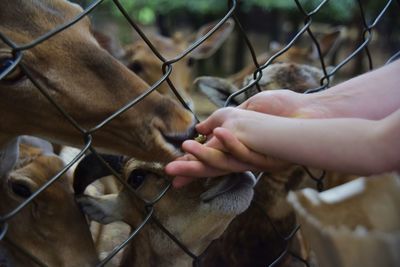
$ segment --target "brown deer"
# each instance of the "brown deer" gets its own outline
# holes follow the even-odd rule
[[[195,108],[189,90],[193,81],[193,64],[195,60],[204,59],[212,56],[229,36],[234,27],[234,23],[233,19],[229,19],[198,47],[183,58],[173,64],[173,69],[169,77],[174,86],[191,109]],[[163,76],[162,67],[162,61],[155,55],[144,41],[141,39],[123,47],[124,54],[120,59],[125,65],[145,81],[150,84],[152,84],[159,80]],[[184,52],[190,45],[194,41],[202,37],[217,24],[213,22],[203,26],[195,33],[185,37],[182,33],[176,32],[171,38],[152,34],[149,39],[154,46],[161,55],[168,60],[175,58]],[[157,91],[165,95],[169,95],[175,98],[174,94],[167,82],[163,82]]]
[[[106,32],[98,31],[94,31],[94,35],[99,44],[141,78],[150,85],[155,83],[163,76],[162,67],[162,61],[154,54],[146,43],[141,39],[137,40],[130,44],[121,47],[115,36],[110,35]],[[234,27],[234,20],[228,19],[223,25],[200,45],[200,46],[183,58],[173,63],[173,69],[169,76],[170,80],[190,109],[194,110],[194,103],[190,88],[193,82],[194,70],[194,61],[207,58],[211,56],[220,48],[224,41],[228,38]],[[216,23],[212,22],[201,27],[198,31],[193,34],[185,35],[179,32],[174,33],[172,37],[167,37],[156,34],[149,34],[148,38],[156,49],[165,59],[170,60],[180,55],[189,47],[192,42],[201,37],[214,27]],[[108,239],[107,229],[111,226],[99,225],[99,233],[95,239],[97,244],[107,244],[110,242],[103,241]],[[176,97],[166,81],[158,87],[157,91],[163,95],[176,99]],[[115,192],[111,188],[116,186],[113,179],[102,179],[101,181],[105,186],[105,194]]]
[[[281,62],[288,63],[292,63],[305,64],[315,66],[320,66],[318,51],[316,47],[312,42],[310,38],[304,38],[309,41],[304,44],[304,40],[297,42],[293,45],[285,52],[274,59],[273,63]],[[341,33],[343,32],[341,28],[332,29],[327,32],[318,34],[318,38],[317,39],[319,44],[322,57],[326,57],[329,54],[334,52],[337,45],[341,40]],[[255,72],[256,68],[255,64],[250,64],[228,78],[236,86],[240,87],[244,79]],[[257,61],[260,65],[265,63],[271,57],[285,47],[284,45],[276,42],[271,42],[269,51],[261,54],[257,56]]]
[[[212,241],[220,236],[235,216],[247,209],[252,199],[255,177],[249,173],[234,174],[209,180],[200,179],[183,189],[170,188],[167,192],[154,206],[154,213],[152,218],[156,219],[185,246],[195,255],[201,254]],[[163,164],[139,161],[134,159],[124,160],[120,157],[112,156],[103,156],[104,160],[117,171],[122,173],[122,176],[136,194],[132,194],[129,189],[125,187],[118,193],[99,196],[79,195],[78,200],[88,217],[104,224],[117,221],[122,221],[130,225],[133,231],[144,219],[143,213],[146,213],[143,199],[150,201],[154,199],[164,190],[170,178],[163,173]],[[132,240],[126,248],[120,266],[192,266],[192,259],[161,230],[154,219],[150,219]],[[110,171],[98,162],[95,156],[91,154],[83,159],[75,170],[74,183],[75,192],[79,194],[83,193],[87,185],[98,179],[110,175]]]
[[[4,239],[0,241],[0,266],[47,266],[51,267],[72,266],[90,267],[95,265],[98,260],[87,222],[74,199],[71,180],[67,175],[63,176],[35,198],[23,209],[10,219],[6,221],[8,228]],[[13,162],[14,168],[2,174],[0,178],[0,190],[1,194],[0,211],[2,216],[9,212],[29,197],[46,182],[60,171],[64,166],[63,160],[44,147],[32,146],[25,138],[19,145],[19,151],[18,158]],[[51,148],[42,139],[41,143]],[[6,158],[14,158],[11,154]],[[10,148],[9,153],[15,153]],[[29,137],[29,141],[35,140]]]
[[[221,237],[212,244],[203,255],[203,266],[226,266],[237,267],[250,266],[254,267],[268,266],[288,247],[292,246],[299,254],[304,253],[304,246],[295,238],[288,240],[284,240],[296,226],[296,218],[293,210],[286,200],[289,191],[308,186],[316,186],[307,176],[306,171],[300,166],[294,165],[281,171],[272,173],[265,173],[256,184],[254,198],[248,210],[236,217]],[[263,76],[259,82],[261,90],[271,90],[285,88],[301,93],[308,89],[318,87],[323,74],[321,69],[307,65],[292,63],[276,63],[269,66],[262,71]],[[231,80],[212,77],[200,77],[195,81],[196,86],[218,106],[222,106],[230,95],[238,90]],[[328,172],[325,178],[329,188],[355,178],[351,175],[344,175],[333,172]],[[245,93],[234,98],[231,104],[237,105],[257,92],[254,85]],[[287,257],[281,261],[288,266],[297,266],[294,259]],[[252,75],[243,78],[241,86],[245,86],[254,80]],[[322,171],[312,170],[314,176],[318,177]],[[306,253],[302,257],[309,257]]]
[[[90,32],[89,18],[85,17],[71,27],[28,49],[22,49],[22,60],[15,69],[0,80],[0,148],[17,135],[25,134],[36,135],[53,141],[76,146],[82,146],[83,135],[64,118],[61,114],[39,91],[27,74],[56,102],[80,125],[85,129],[90,129],[98,124],[137,97],[145,93],[149,86],[141,79],[103,49],[99,45]],[[167,161],[181,154],[179,147],[182,141],[193,135],[194,118],[192,114],[175,101],[156,92],[152,92],[137,104],[107,123],[93,134],[95,146],[113,153],[131,155],[143,159]],[[83,12],[79,6],[68,1],[56,0],[35,0],[31,1],[13,0],[6,0],[0,2],[0,33],[17,45],[27,45],[53,29],[70,21]],[[0,41],[0,70],[3,74],[15,60],[15,51],[5,41]]]

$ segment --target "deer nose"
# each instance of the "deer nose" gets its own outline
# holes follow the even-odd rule
[[[185,133],[175,134],[164,134],[164,137],[167,142],[173,145],[178,148],[180,148],[183,142],[190,139],[194,139],[197,135],[197,132],[195,128],[195,124],[193,122],[193,124]]]

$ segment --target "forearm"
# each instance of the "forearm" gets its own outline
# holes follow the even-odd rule
[[[322,169],[339,171],[364,175],[393,170],[399,168],[400,150],[400,142],[394,133],[400,133],[400,110],[393,115],[382,121],[376,121],[360,119],[294,119],[278,117],[257,113],[252,114],[252,119],[248,119],[237,121],[235,132],[240,141],[256,152],[303,165]],[[397,119],[397,123],[392,122]]]
[[[306,96],[310,105],[304,107],[305,114],[310,109],[320,109],[322,112],[321,117],[329,117],[333,118],[344,117],[355,117],[369,119],[382,119],[396,110],[400,108],[400,59],[393,63],[349,80],[324,91]]]

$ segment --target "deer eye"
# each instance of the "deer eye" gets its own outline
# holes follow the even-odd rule
[[[138,74],[143,71],[143,67],[142,64],[136,61],[133,62],[129,64],[128,63],[128,67],[129,69],[137,74]]]
[[[30,188],[25,184],[18,182],[12,182],[11,184],[11,188],[14,193],[19,196],[23,198],[27,198],[31,196],[32,194],[32,192]]]
[[[18,66],[4,77],[2,78],[0,82],[13,83],[19,82],[20,81],[26,77],[25,75],[19,67]],[[2,58],[4,59],[0,59],[0,74],[7,70],[14,62],[14,60],[10,58]]]
[[[142,185],[146,178],[148,174],[151,174],[148,171],[140,169],[136,169],[131,172],[128,178],[128,184],[134,188],[135,189],[139,188]]]

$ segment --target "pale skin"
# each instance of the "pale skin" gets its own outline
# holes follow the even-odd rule
[[[249,99],[237,108],[225,108],[218,110],[196,127],[198,132],[208,136],[209,141],[203,145],[191,140],[184,142],[182,148],[188,154],[168,164],[165,169],[167,173],[176,177],[173,183],[176,187],[183,186],[197,177],[212,177],[227,173],[248,170],[269,171],[282,168],[289,162],[327,170],[332,170],[363,175],[367,175],[400,169],[400,140],[398,136],[400,129],[400,77],[400,60],[347,81],[322,92],[308,95],[299,94],[285,90],[262,92]]]

